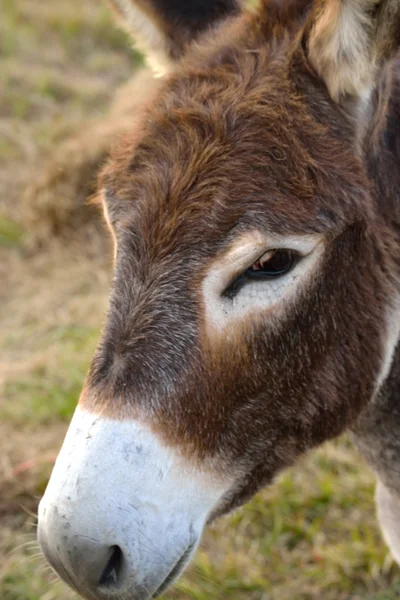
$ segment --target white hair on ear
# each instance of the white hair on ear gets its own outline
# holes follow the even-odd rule
[[[375,71],[374,57],[372,55],[372,24],[370,12],[376,3],[375,0],[354,0],[332,1],[328,0],[320,11],[311,30],[309,40],[309,56],[313,65],[324,80],[333,99],[338,101],[342,95],[353,95],[363,98],[369,95],[372,88]]]
[[[171,70],[173,62],[169,56],[167,44],[164,36],[150,16],[133,2],[129,0],[112,0],[113,4],[118,7],[120,12],[123,17],[123,26],[132,33],[135,45],[141,51],[145,53],[148,62],[156,77],[161,77]]]

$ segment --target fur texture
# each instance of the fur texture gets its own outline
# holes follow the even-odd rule
[[[398,463],[400,422],[395,418],[399,404],[398,342],[400,315],[400,189],[399,70],[396,62],[397,34],[391,23],[400,13],[397,3],[383,1],[374,12],[358,0],[346,4],[331,0],[324,4],[263,2],[257,14],[245,13],[233,17],[228,9],[225,22],[215,26],[210,2],[204,11],[212,28],[202,35],[191,27],[185,3],[172,3],[168,14],[165,3],[146,2],[146,13],[166,38],[165,18],[175,28],[177,9],[186,38],[195,42],[162,84],[134,130],[120,139],[98,181],[116,244],[115,275],[106,323],[80,402],[83,410],[113,419],[142,421],[161,441],[197,467],[211,464],[216,473],[235,473],[235,482],[210,518],[241,504],[303,453],[353,427],[360,448],[395,498],[399,494]],[[284,299],[278,316],[260,310],[231,327],[228,335],[209,333],[202,285],[213,264],[242,236],[254,231],[284,239],[316,236],[324,240],[324,252],[291,301]],[[344,35],[343,10],[349,10],[351,30]],[[377,76],[377,56],[383,67]]]

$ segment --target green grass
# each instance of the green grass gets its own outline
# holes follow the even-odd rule
[[[3,402],[0,408],[0,418],[7,419],[10,423],[19,424],[31,423],[37,425],[41,425],[58,419],[67,420],[71,418],[79,398],[83,380],[99,336],[99,331],[83,327],[67,327],[55,329],[45,336],[41,342],[47,349],[43,361],[32,369],[24,376],[17,379],[9,379],[4,387],[3,394]],[[12,340],[7,340],[10,348],[13,344]]]
[[[0,131],[0,158],[20,160],[15,165],[16,170],[38,142],[43,149],[49,148],[43,133],[43,125],[46,124],[50,139],[54,121],[60,118],[75,125],[102,112],[112,96],[117,85],[126,80],[136,67],[143,63],[143,57],[133,47],[128,35],[114,25],[109,9],[102,3],[89,0],[83,2],[53,3],[48,0],[37,3],[26,0],[0,0],[0,118],[10,122],[14,143],[9,143],[7,134],[4,141],[3,131]],[[27,131],[32,133],[30,144],[26,146]],[[36,131],[41,131],[41,139],[37,138]],[[23,120],[24,128],[17,126]]]
[[[192,566],[176,587],[165,595],[168,600],[395,600],[400,597],[400,570],[394,566],[378,531],[373,500],[374,478],[345,437],[319,450],[279,478],[273,486],[257,495],[247,506],[209,528]],[[0,116],[6,135],[0,133],[0,190],[11,214],[0,218],[0,261],[6,251],[13,255],[13,269],[17,269],[24,233],[18,222],[19,202],[26,164],[44,149],[52,151],[66,132],[104,111],[118,84],[126,79],[143,58],[133,51],[126,35],[113,26],[109,12],[96,0],[72,0],[64,4],[53,0],[0,0]],[[4,324],[0,323],[0,382],[4,376],[4,386],[0,389],[1,467],[13,461],[13,439],[21,445],[14,452],[25,459],[41,458],[42,438],[50,435],[46,451],[56,452],[76,404],[98,336],[102,315],[99,309],[90,322],[82,307],[99,284],[84,272],[82,290],[77,286],[61,300],[52,298],[53,281],[45,264],[33,262],[30,277],[39,278],[49,297],[47,309],[27,310],[35,301],[23,287],[22,298],[9,302]],[[52,465],[48,460],[40,461],[22,475],[0,481],[0,600],[72,600],[78,597],[45,568],[36,548],[24,544],[34,538],[34,525],[25,507],[33,510],[50,474]],[[27,312],[27,317],[14,321],[14,310]],[[71,277],[67,270],[57,281]],[[89,260],[79,254],[77,261]]]
[[[0,215],[0,247],[4,247],[8,248],[15,247],[19,246],[22,242],[23,236],[23,231],[20,225],[16,222]]]

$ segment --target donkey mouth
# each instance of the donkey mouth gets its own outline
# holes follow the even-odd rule
[[[173,568],[169,573],[160,586],[155,592],[151,598],[157,598],[163,594],[168,587],[177,579],[184,569],[188,563],[197,545],[197,541],[193,541],[187,548]]]
[[[157,598],[169,588],[172,583],[177,579],[182,572],[189,561],[197,545],[197,541],[193,541],[184,552],[162,583],[157,589],[154,593],[151,598],[153,599]]]

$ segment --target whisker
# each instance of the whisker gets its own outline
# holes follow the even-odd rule
[[[23,505],[20,505],[20,509],[25,513],[34,519],[34,523],[37,524],[38,518],[38,517],[37,513],[32,512],[31,510]]]
[[[13,548],[8,552],[8,556],[14,555],[15,553],[20,551],[24,549],[30,550],[33,549],[38,548],[38,544],[31,540],[30,541],[20,544]]]

